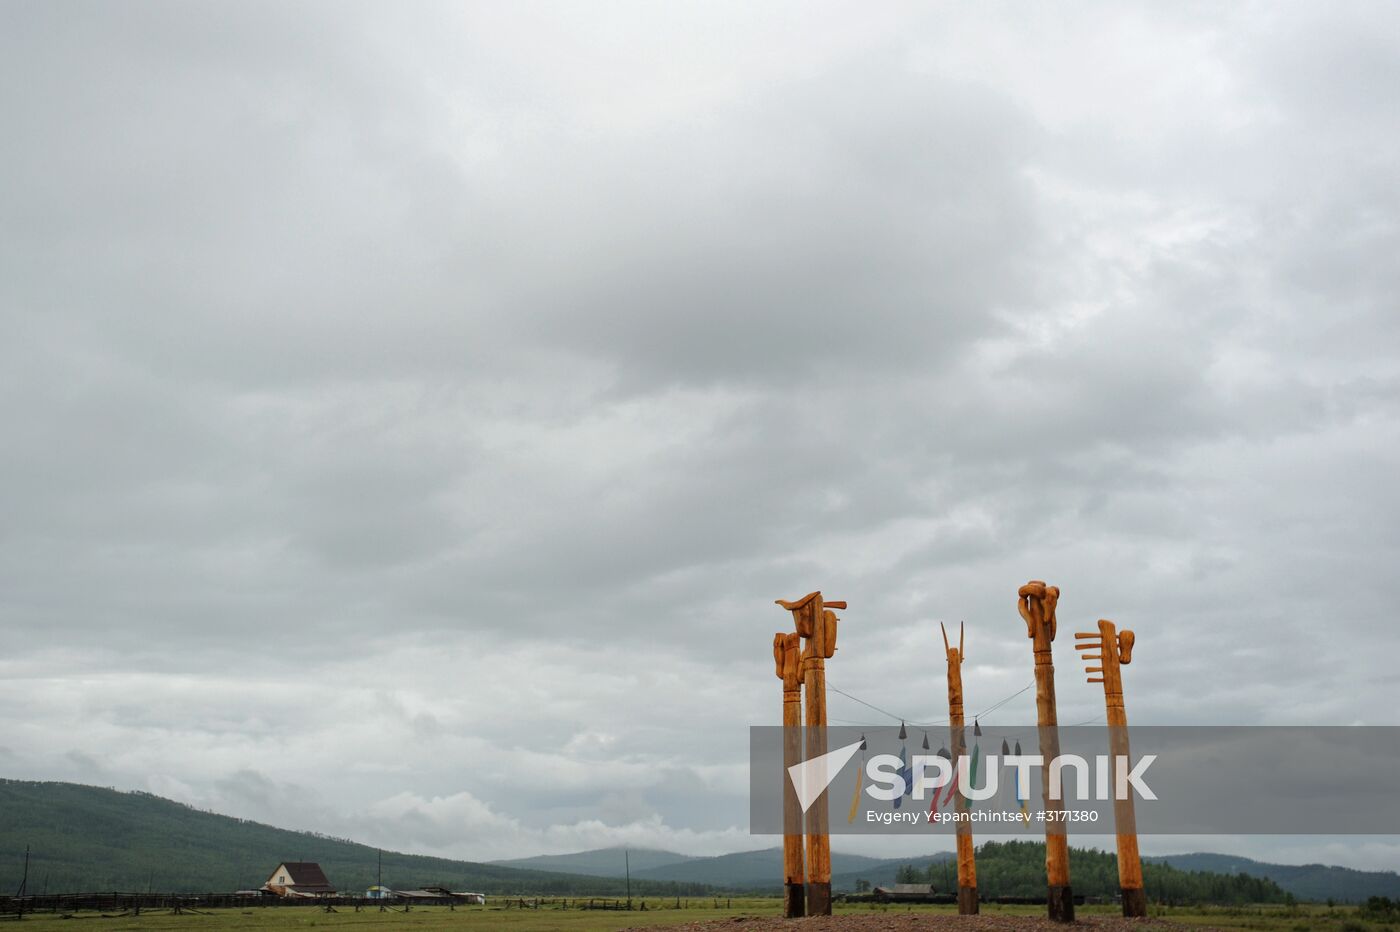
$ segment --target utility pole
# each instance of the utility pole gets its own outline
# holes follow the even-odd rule
[[[627,910],[632,911],[632,899],[630,889],[630,853],[628,849],[624,847],[624,859],[626,883],[626,888]]]
[[[847,608],[845,601],[824,601],[820,591],[816,591],[795,602],[776,600],[778,604],[792,613],[797,633],[806,641],[802,656],[802,668],[805,690],[806,760],[812,760],[827,753],[826,714],[825,659],[832,657],[836,649],[837,616],[831,608]],[[824,789],[806,812],[807,889],[806,894],[806,911],[809,916],[831,915],[831,871],[828,810],[828,792]]]
[[[949,643],[946,630],[940,622],[947,661],[947,690],[950,716],[949,721],[954,767],[966,752],[964,710],[961,671],[961,665],[964,658],[964,626],[960,623],[958,648],[952,648]],[[958,910],[960,915],[976,915],[979,911],[974,847],[970,822],[961,820],[955,823],[958,880]],[[959,803],[966,806],[960,798]]]
[[[1100,661],[1100,666],[1086,666],[1086,674],[1100,673],[1100,677],[1088,676],[1088,682],[1104,684],[1114,792],[1114,811],[1122,912],[1125,917],[1146,917],[1146,900],[1135,823],[1134,805],[1130,789],[1120,784],[1120,770],[1130,766],[1129,743],[1120,667],[1130,663],[1136,635],[1130,630],[1117,631],[1114,622],[1100,619],[1097,633],[1076,632],[1076,648],[1082,652],[1084,661]]]
[[[790,769],[802,761],[801,650],[799,633],[774,634],[773,648],[777,676],[782,680],[783,744],[784,755],[783,776],[783,816],[784,918],[802,918],[805,914],[802,813],[795,789],[789,777]]]
[[[18,892],[16,896],[17,902],[17,914],[18,918],[23,919],[24,899],[27,895],[27,882],[30,860],[30,846],[26,845],[24,864],[22,879]]]
[[[1047,766],[1059,756],[1059,745],[1052,645],[1056,632],[1056,607],[1060,592],[1058,588],[1033,579],[1018,589],[1018,610],[1027,626],[1028,636],[1033,642],[1040,753]],[[1051,798],[1049,780],[1044,780],[1042,786],[1044,809],[1047,816],[1046,827],[1047,911],[1049,920],[1068,923],[1074,921],[1074,904],[1070,881],[1068,847],[1064,821],[1056,815],[1063,810],[1063,800]]]

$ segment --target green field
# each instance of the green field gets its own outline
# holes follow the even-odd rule
[[[81,928],[112,930],[210,930],[359,929],[468,930],[513,929],[547,932],[607,932],[640,926],[657,926],[747,916],[777,916],[781,905],[776,898],[735,898],[728,907],[722,898],[717,909],[709,902],[690,901],[689,907],[674,908],[674,901],[659,904],[649,901],[647,910],[626,912],[545,907],[534,909],[487,907],[420,907],[406,913],[368,910],[357,913],[347,906],[332,914],[315,907],[274,907],[175,915],[166,910],[147,910],[139,916],[104,918],[92,913],[77,913]],[[1152,908],[1152,915],[1190,925],[1232,930],[1273,930],[1299,932],[1316,929],[1355,932],[1396,928],[1391,924],[1365,921],[1354,907],[1296,906],[1218,907]],[[838,904],[837,913],[913,912],[954,916],[953,906],[878,906]],[[73,923],[61,916],[41,913],[23,919],[32,928],[73,928]],[[984,912],[1005,915],[1043,915],[1042,907],[986,906]],[[1080,915],[1117,915],[1116,906],[1080,906]]]

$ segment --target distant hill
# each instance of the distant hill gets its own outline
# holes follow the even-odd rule
[[[281,860],[317,860],[340,890],[358,891],[374,882],[379,851],[367,845],[205,812],[149,794],[70,784],[0,780],[0,893],[18,889],[26,844],[31,847],[30,892],[75,892],[105,890],[189,892],[225,891],[258,886]],[[1286,891],[1303,900],[1354,902],[1373,896],[1400,898],[1400,874],[1314,865],[1277,865],[1231,856],[1200,853],[1147,858],[1148,887],[1171,899],[1270,901]],[[624,892],[621,849],[600,850],[487,864],[384,851],[384,881],[393,888],[435,884],[493,894],[620,895]],[[655,850],[629,851],[634,895],[701,895],[713,891],[777,891],[781,882],[781,848],[702,858]],[[978,851],[979,883],[987,895],[1044,890],[1043,851],[1031,842],[985,844]],[[833,852],[833,887],[838,891],[853,891],[857,879],[876,885],[894,882],[912,870],[942,888],[950,878],[947,852],[912,858],[883,859]],[[1113,854],[1074,849],[1070,858],[1077,891],[1116,886]]]
[[[560,855],[547,855],[494,861],[489,863],[505,867],[577,874],[601,877],[623,877],[628,863],[635,878],[643,871],[694,861],[693,857],[664,850],[614,847]]]
[[[1230,904],[1285,902],[1286,892],[1272,880],[1244,873],[1221,873],[1184,869],[1168,863],[1144,863],[1144,884],[1149,900],[1180,904],[1197,903]],[[977,848],[977,876],[979,893],[985,896],[1043,896],[1045,892],[1045,843],[1029,841],[986,842]],[[1075,893],[1093,897],[1113,897],[1119,892],[1116,854],[1088,848],[1071,848],[1069,865]],[[926,882],[947,893],[956,888],[956,874],[945,853],[925,864],[923,859],[908,859],[896,872],[896,882]]]
[[[1371,895],[1400,899],[1400,876],[1393,872],[1368,872],[1318,865],[1279,865],[1215,853],[1144,857],[1151,894],[1181,901],[1231,902],[1252,899],[1275,901],[1285,892],[1307,901],[1361,902]],[[696,859],[668,851],[631,851],[633,880],[693,883],[731,891],[776,892],[781,874],[781,847]],[[956,883],[955,859],[950,851],[887,860],[833,851],[833,891],[854,892],[859,879],[876,886],[896,883],[911,867],[940,889],[951,889]],[[1035,895],[1043,891],[1043,850],[1034,843],[992,843],[978,847],[979,878],[985,895]],[[1106,895],[1116,893],[1116,860],[1112,853],[1074,847],[1071,852],[1071,870],[1077,891]],[[569,855],[508,861],[501,864],[594,873],[601,877],[622,877],[621,849],[604,849]],[[1264,884],[1239,879],[1241,873]]]
[[[739,852],[713,857],[697,858],[652,868],[641,872],[633,871],[633,877],[662,882],[687,882],[704,884],[728,890],[777,890],[781,888],[782,872],[782,848],[777,847],[755,851]],[[878,859],[857,855],[832,852],[833,876],[838,873],[857,871],[867,866],[881,863]]]
[[[956,885],[956,861],[952,852],[940,852],[934,854],[910,858],[886,859],[882,860],[870,859],[870,863],[853,870],[838,870],[833,866],[832,884],[834,892],[855,892],[857,880],[866,880],[873,886],[889,885],[898,882],[897,873],[904,866],[913,865],[927,874],[940,889],[953,889]]]
[[[1244,873],[1273,880],[1282,888],[1301,900],[1321,902],[1331,898],[1338,902],[1361,902],[1374,895],[1400,899],[1400,875],[1393,871],[1362,871],[1341,867],[1316,864],[1302,865],[1285,865],[1262,862],[1236,856],[1207,853],[1144,857],[1146,861],[1167,863],[1180,869],[1229,874]]]
[[[632,879],[667,883],[703,884],[724,890],[777,890],[781,887],[782,850],[776,847],[709,857],[694,857],[669,851],[649,849],[628,849]],[[503,866],[562,871],[603,877],[620,878],[624,876],[623,848],[608,848],[563,855],[552,855],[492,862]],[[833,852],[833,876],[843,871],[864,875],[872,871],[893,875],[894,869],[905,861],[887,861],[858,855]]]
[[[1222,872],[1154,863],[1144,867],[1149,894],[1177,902],[1243,903],[1248,902],[1280,902],[1285,898],[1284,888],[1254,872],[1245,878],[1236,870]],[[777,892],[782,871],[780,847],[713,857],[688,859],[633,873],[633,878],[703,883],[725,891]],[[950,851],[915,857],[884,859],[832,852],[834,892],[854,892],[860,879],[874,886],[903,882],[928,882],[945,892],[956,887],[956,865]],[[1027,842],[986,842],[978,848],[979,887],[985,896],[1033,896],[1044,894],[1044,844]],[[1076,848],[1071,849],[1071,869],[1076,891],[1097,896],[1111,896],[1117,893],[1116,856],[1112,853]]]
[[[292,831],[198,810],[154,795],[66,783],[0,780],[0,892],[13,893],[20,884],[25,846],[32,848],[28,890],[35,893],[108,891],[223,892],[259,886],[282,860],[319,861],[332,883],[345,891],[362,891],[375,881],[378,852],[374,847],[311,833]],[[434,884],[491,894],[622,895],[625,885],[621,879],[525,869],[384,851],[383,882],[399,889]],[[634,879],[633,892],[642,895],[701,895],[709,890],[702,885],[649,882]]]
[[[1369,896],[1384,896],[1394,899],[1400,898],[1400,875],[1393,871],[1361,871],[1342,867],[1319,865],[1285,865],[1262,862],[1242,857],[1208,853],[1143,857],[1144,863],[1165,864],[1184,872],[1205,873],[1230,877],[1242,874],[1270,881],[1302,901],[1325,902],[1329,897],[1340,903],[1364,902]],[[940,888],[952,885],[944,878],[956,874],[945,874],[942,866],[930,871],[933,865],[953,866],[954,860],[951,851],[927,856],[880,861],[848,874],[833,870],[833,890],[851,892],[859,878],[878,886],[897,882],[897,874],[903,866],[912,865],[928,873]],[[1002,852],[979,850],[979,865],[984,876],[992,869],[993,859],[1002,857]],[[1073,862],[1090,858],[1092,854],[1073,848]],[[1072,862],[1072,876],[1081,876],[1076,870]]]

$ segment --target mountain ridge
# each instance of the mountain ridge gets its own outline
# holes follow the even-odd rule
[[[258,887],[282,860],[306,860],[321,863],[332,883],[344,892],[362,892],[377,880],[381,850],[349,840],[290,830],[202,810],[141,791],[128,792],[73,783],[0,779],[0,890],[8,892],[19,889],[26,847],[31,850],[27,889],[32,893],[155,889],[161,892],[198,893]],[[414,888],[427,884],[491,894],[623,896],[627,885],[620,879],[506,867],[486,863],[383,851],[383,883],[393,888]],[[711,888],[693,884],[642,881],[633,882],[633,892],[642,895],[704,895]]]
[[[29,892],[159,889],[163,892],[210,892],[258,886],[281,859],[318,860],[338,887],[350,893],[375,883],[379,850],[370,846],[311,832],[298,832],[202,810],[151,794],[69,783],[0,779],[0,891],[18,889],[26,845],[32,848]],[[487,893],[617,896],[625,892],[623,848],[614,847],[557,855],[479,862],[384,851],[384,882],[393,888],[435,884]],[[781,874],[781,847],[773,847],[702,858],[662,849],[627,848],[634,895],[701,895],[717,891],[776,892]],[[1400,898],[1400,875],[1393,871],[1363,871],[1319,864],[1282,865],[1229,855],[1195,853],[1144,857],[1144,861],[1189,871],[1263,878],[1302,900],[1356,902],[1373,895]],[[834,889],[853,890],[858,879],[877,885],[894,882],[900,869],[912,864],[940,883],[951,853],[884,859],[836,851],[832,858]]]
[[[1301,900],[1323,902],[1330,898],[1338,902],[1362,902],[1373,895],[1400,899],[1400,873],[1393,871],[1365,871],[1332,865],[1317,864],[1289,865],[1258,861],[1247,857],[1201,852],[1187,854],[1143,856],[1143,861],[1169,864],[1180,869],[1229,874],[1244,873],[1272,880]]]
[[[701,859],[694,856],[658,849],[623,846],[615,846],[554,855],[540,855],[518,858],[493,860],[488,863],[505,867],[554,871],[602,877],[623,877],[626,872],[626,865],[630,864],[633,877],[642,871]]]
[[[1400,898],[1400,874],[1393,871],[1363,871],[1330,864],[1286,865],[1229,855],[1198,852],[1188,854],[1144,856],[1144,862],[1165,863],[1182,870],[1234,875],[1241,873],[1276,882],[1284,890],[1302,900],[1325,902],[1329,897],[1338,902],[1360,902],[1373,895]],[[770,881],[753,879],[775,876],[781,869],[781,850],[780,846],[698,858],[660,849],[644,849],[667,863],[638,870],[634,859],[632,879],[700,882],[723,888],[759,890],[774,886]],[[895,883],[898,869],[911,864],[922,868],[953,863],[952,851],[896,858],[878,858],[833,851],[833,890],[853,891],[859,879],[875,885]],[[618,864],[615,875],[601,868],[598,876],[622,876],[621,848],[606,848],[544,858],[615,855]],[[535,859],[525,858],[503,863],[529,862]]]

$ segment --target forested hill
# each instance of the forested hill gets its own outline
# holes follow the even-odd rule
[[[1393,871],[1365,871],[1319,864],[1295,865],[1273,864],[1236,856],[1208,853],[1194,853],[1143,858],[1156,862],[1168,863],[1177,868],[1225,873],[1243,872],[1273,880],[1301,900],[1321,902],[1331,899],[1337,902],[1363,902],[1374,895],[1400,900],[1400,875]]]
[[[13,893],[19,886],[25,847],[31,847],[29,892],[137,891],[206,892],[258,887],[281,860],[319,861],[332,883],[347,892],[361,891],[374,882],[378,852],[370,846],[200,811],[160,797],[73,784],[0,780],[0,894]],[[1278,902],[1290,892],[1300,899],[1356,900],[1393,891],[1397,876],[1317,866],[1284,867],[1211,854],[1166,857],[1172,864],[1143,859],[1148,896],[1173,902]],[[384,883],[399,888],[436,884],[491,894],[623,895],[625,879],[384,852]],[[701,895],[714,889],[778,891],[780,874],[779,851],[758,851],[705,859],[652,851],[633,863],[632,890],[639,895]],[[979,887],[984,895],[1044,895],[1044,845],[1028,842],[985,842],[978,850]],[[918,878],[946,890],[953,872],[946,853],[916,859],[880,860],[836,853],[833,885],[837,890],[854,891],[857,879],[877,884]],[[1076,893],[1112,896],[1117,890],[1116,859],[1111,852],[1072,849],[1071,868]],[[617,862],[616,852],[607,852],[606,862]]]
[[[259,886],[282,860],[319,861],[331,882],[345,892],[361,892],[375,881],[378,850],[365,845],[200,811],[154,795],[65,783],[0,780],[0,893],[14,893],[20,884],[26,845],[31,849],[28,889],[31,893],[102,891],[223,892]],[[411,888],[432,884],[492,894],[623,895],[625,884],[621,879],[575,875],[396,853],[383,852],[383,880],[390,887]],[[633,881],[634,894],[702,894],[710,888],[697,884]]]
[[[1143,864],[1145,887],[1149,900],[1183,904],[1198,903],[1230,904],[1282,902],[1289,896],[1275,881],[1242,873],[1218,873],[1184,870],[1165,864],[1148,862]],[[1043,842],[1015,841],[1011,842],[987,842],[976,849],[977,886],[984,897],[1045,895],[1045,854]],[[1111,897],[1119,893],[1116,854],[1092,849],[1071,848],[1070,871],[1074,893],[1094,897]],[[922,860],[897,867],[891,880],[898,882],[930,882],[942,890],[956,889],[956,869],[944,857]],[[833,876],[833,887],[844,889],[857,878]],[[882,878],[860,878],[875,883],[890,882]]]

